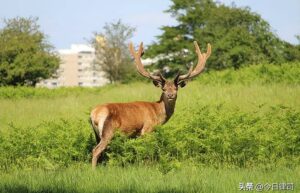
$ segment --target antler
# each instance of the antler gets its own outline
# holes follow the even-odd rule
[[[208,42],[207,47],[207,52],[202,54],[198,45],[197,41],[194,41],[194,44],[196,52],[198,56],[198,62],[195,68],[193,70],[193,66],[191,66],[187,74],[182,75],[178,74],[175,79],[177,81],[177,85],[178,84],[183,81],[190,79],[200,74],[203,70],[205,66],[206,61],[209,57],[211,53],[211,46]]]
[[[143,55],[144,51],[143,46],[143,42],[140,43],[139,48],[137,52],[136,53],[133,45],[130,41],[129,48],[131,54],[134,58],[136,66],[137,69],[140,74],[145,77],[156,81],[161,81],[159,82],[165,81],[165,79],[160,72],[158,75],[159,76],[153,75],[152,75],[147,71],[145,70],[143,65],[141,61],[141,56]]]

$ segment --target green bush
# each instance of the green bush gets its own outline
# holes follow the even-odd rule
[[[116,135],[102,157],[103,162],[110,165],[145,164],[161,164],[164,170],[180,167],[181,163],[188,160],[196,164],[202,164],[216,166],[250,167],[261,165],[273,167],[277,165],[291,167],[300,164],[300,113],[292,108],[281,106],[275,106],[262,116],[255,113],[247,113],[228,108],[224,105],[214,105],[212,106],[197,106],[198,108],[192,109],[193,116],[185,116],[190,109],[186,109],[178,115],[175,121],[160,127],[153,133],[139,138],[128,138],[120,134]],[[91,151],[95,143],[92,131],[87,121],[60,120],[53,122],[44,122],[35,127],[20,128],[11,125],[9,130],[2,131],[0,137],[0,161],[1,169],[7,169],[23,167],[28,168],[40,167],[47,169],[53,169],[67,166],[79,162],[90,162]]]
[[[175,165],[185,160],[189,160],[196,163],[201,164],[217,166],[225,166],[251,167],[259,165],[270,166],[280,165],[289,166],[300,164],[300,113],[291,108],[279,106],[272,107],[265,115],[261,116],[254,113],[245,113],[238,110],[229,109],[222,105],[215,106],[204,106],[197,109],[193,109],[193,116],[187,117],[185,113],[181,113],[172,124],[167,124],[157,129],[156,133],[137,139],[130,139],[119,137],[114,140],[107,152],[110,162],[124,165],[130,163],[152,162],[161,163],[167,162]]]
[[[68,165],[75,162],[89,160],[91,149],[92,149],[94,136],[91,136],[89,130],[86,130],[87,124],[83,121],[60,120],[56,122],[45,122],[33,127],[27,127],[25,128],[12,126],[11,124],[9,130],[2,131],[0,137],[0,149],[1,153],[0,157],[1,169],[24,168],[36,168],[53,169]]]
[[[288,84],[300,84],[300,63],[287,63],[285,64],[278,65],[262,64],[258,65],[254,65],[236,70],[230,69],[224,70],[219,72],[213,71],[206,73],[198,78],[198,81],[204,84],[236,84],[249,85],[254,83],[257,84],[275,84],[279,83]]]
[[[254,83],[257,84],[275,84],[279,83],[286,84],[293,84],[295,85],[300,84],[300,63],[288,63],[280,65],[274,65],[268,64],[254,65],[237,70],[232,69],[228,69],[220,72],[216,71],[211,71],[204,73],[196,79],[201,84],[209,85],[224,84],[234,84],[249,85]],[[84,88],[80,87],[51,89],[43,88],[19,87],[0,87],[0,99],[9,99],[32,98],[50,98],[70,96],[78,96],[82,95],[86,93],[90,93],[97,94],[101,92],[104,92],[119,85],[111,85],[99,88]]]
[[[298,101],[300,68],[299,63],[278,66],[266,65],[253,66],[236,71],[232,70],[205,73],[179,92],[175,113],[168,123],[157,127],[155,132],[139,138],[129,138],[119,133],[114,138],[102,156],[103,163],[109,165],[147,165],[158,164],[161,172],[166,173],[181,166],[187,162],[199,165],[250,168],[255,166],[272,167],[279,166],[294,167],[300,164],[300,110]],[[96,144],[92,130],[87,120],[89,109],[99,103],[112,102],[123,102],[135,100],[152,100],[159,97],[159,90],[148,84],[135,84],[125,85],[113,85],[100,88],[62,88],[50,90],[45,88],[9,87],[0,88],[0,170],[8,170],[16,168],[34,168],[53,169],[66,167],[75,163],[90,163],[92,149]]]

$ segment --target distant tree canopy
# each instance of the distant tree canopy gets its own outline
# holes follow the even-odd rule
[[[27,85],[34,86],[39,80],[49,78],[55,73],[59,65],[59,59],[56,54],[52,50],[52,46],[47,41],[46,35],[40,31],[40,26],[37,24],[38,18],[26,18],[18,17],[12,19],[4,20],[4,27],[0,31],[0,86],[11,85]]]
[[[222,69],[231,67],[237,69],[245,65],[254,64],[265,62],[274,63],[281,63],[287,61],[300,60],[300,50],[295,46],[281,40],[271,31],[270,25],[257,14],[250,11],[250,8],[238,8],[234,6],[229,7],[215,2],[211,0],[172,0],[172,4],[166,12],[170,13],[175,17],[179,24],[175,26],[164,26],[161,28],[163,32],[158,38],[158,42],[151,45],[145,53],[147,57],[154,57],[160,54],[165,54],[170,56],[158,61],[154,67],[161,69],[166,66],[170,67],[169,76],[177,71],[185,69],[189,65],[197,58],[193,46],[192,41],[197,40],[203,51],[205,51],[207,42],[212,44],[212,54],[207,63],[206,67],[209,69]],[[191,50],[188,53],[185,49]]]
[[[110,83],[119,82],[126,82],[131,80],[129,79],[136,79],[137,74],[129,55],[128,47],[129,39],[132,38],[135,28],[121,22],[121,20],[116,21],[118,22],[106,23],[101,32],[94,33],[94,37],[91,41],[96,51],[96,57],[95,64],[100,68],[97,68],[105,73],[105,77],[109,79]]]

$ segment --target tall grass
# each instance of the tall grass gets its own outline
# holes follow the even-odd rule
[[[146,164],[160,164],[167,171],[182,166],[182,162],[188,160],[199,165],[209,165],[217,167],[253,167],[260,165],[271,168],[276,166],[295,167],[300,163],[300,110],[300,91],[298,81],[299,77],[294,73],[300,70],[299,65],[293,65],[292,70],[285,65],[281,66],[265,66],[261,65],[244,69],[240,72],[231,71],[210,73],[188,84],[186,88],[180,89],[175,114],[167,124],[157,127],[155,132],[144,137],[136,139],[131,139],[117,134],[103,156],[104,163],[111,165]],[[0,168],[6,170],[13,168],[33,168],[56,169],[68,166],[80,162],[86,163],[90,161],[90,152],[95,143],[92,132],[87,120],[92,107],[99,103],[112,102],[123,102],[139,100],[154,101],[158,99],[161,91],[148,83],[135,83],[127,85],[115,85],[96,89],[74,88],[69,89],[65,88],[55,90],[24,88],[0,88],[1,97],[0,104],[0,134]],[[273,78],[261,78],[261,73],[267,73],[269,77],[282,71],[286,74],[272,83],[261,80]],[[248,77],[249,81],[240,82],[241,77]],[[225,81],[230,76],[225,74],[230,74],[232,82]],[[14,93],[4,95],[5,91]],[[291,82],[287,81],[286,77],[290,77]]]
[[[207,85],[224,85],[233,84],[244,85],[248,86],[253,84],[266,85],[282,84],[295,85],[299,85],[300,81],[299,75],[300,73],[300,62],[296,63],[288,63],[280,65],[260,64],[262,65],[253,65],[249,67],[242,68],[238,71],[230,69],[225,70],[219,72],[213,71],[205,72],[195,80],[200,84]],[[51,89],[43,88],[19,87],[0,87],[0,99],[7,99],[38,98],[42,98],[46,99],[58,97],[77,96],[81,96],[87,93],[96,94],[110,92],[115,89],[119,89],[118,85],[108,85],[108,86],[97,88],[86,88],[80,87]],[[135,98],[140,90],[134,90]],[[134,86],[136,84],[131,84]]]
[[[0,174],[0,192],[18,193],[22,192],[31,193],[40,193],[44,192],[59,193],[94,192],[115,193],[119,192],[138,193],[150,192],[174,193],[187,192],[191,193],[195,192],[200,193],[234,193],[241,192],[239,184],[249,182],[254,184],[254,192],[255,186],[259,183],[263,184],[294,183],[294,192],[299,192],[298,181],[300,174],[300,169],[291,170],[284,168],[279,168],[272,170],[268,170],[258,169],[254,170],[246,169],[225,169],[201,168],[189,165],[183,168],[175,170],[166,174],[162,173],[159,168],[155,167],[139,166],[121,168],[119,167],[99,167],[96,171],[92,171],[89,166],[84,165],[82,166],[74,166],[66,169],[55,171],[45,171],[41,170],[29,171],[16,171],[8,174],[4,173]]]
[[[228,70],[220,72],[208,72],[191,82],[184,88],[179,90],[175,113],[168,123],[157,127],[155,132],[139,138],[127,138],[118,132],[102,157],[102,164],[94,173],[90,169],[91,150],[95,145],[93,133],[87,120],[91,109],[99,103],[114,102],[123,102],[140,100],[153,101],[158,99],[161,91],[153,86],[150,82],[133,83],[126,85],[112,85],[100,88],[65,88],[53,89],[17,87],[0,87],[0,192],[122,192],[239,192],[239,182],[268,183],[295,183],[295,192],[300,192],[298,186],[300,158],[300,75],[300,67],[299,63],[278,66],[266,65],[251,66],[238,71]]]

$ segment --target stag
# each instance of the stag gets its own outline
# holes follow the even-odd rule
[[[175,105],[177,97],[177,92],[179,87],[184,87],[188,80],[197,76],[203,71],[205,64],[211,53],[211,47],[209,43],[207,46],[207,52],[202,54],[196,41],[193,41],[198,58],[198,62],[195,68],[191,66],[188,72],[182,75],[178,73],[174,80],[170,81],[163,77],[162,74],[154,75],[145,70],[142,63],[141,58],[144,52],[143,47],[143,43],[140,44],[137,52],[136,52],[132,43],[129,44],[129,49],[131,54],[134,59],[137,70],[143,76],[151,80],[156,87],[160,87],[162,91],[160,98],[157,102],[149,102],[139,101],[127,103],[109,103],[96,106],[92,111],[90,115],[90,121],[95,133],[97,144],[92,153],[92,166],[94,169],[101,154],[105,149],[113,137],[115,132],[118,130],[128,135],[135,134],[143,135],[147,133],[152,132],[155,126],[166,123],[174,113]]]

